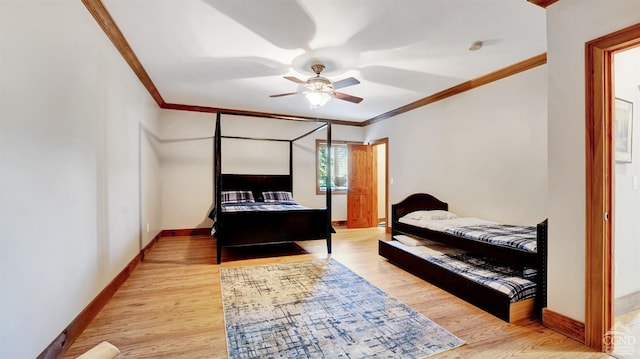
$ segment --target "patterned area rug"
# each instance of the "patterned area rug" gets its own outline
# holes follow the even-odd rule
[[[463,341],[414,310],[374,286],[335,260],[329,259],[246,267],[220,269],[223,305],[226,325],[229,358],[421,358],[463,345]]]

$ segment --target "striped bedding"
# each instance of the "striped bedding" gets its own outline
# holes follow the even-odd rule
[[[249,212],[272,211],[280,211],[297,210],[308,209],[308,207],[303,206],[295,202],[236,202],[232,203],[221,204],[222,212]],[[217,221],[217,208],[214,207],[208,217],[213,220],[213,224],[211,228],[211,235],[213,236],[216,232],[215,225]]]
[[[425,258],[428,261],[483,285],[497,290],[508,295],[511,302],[516,302],[525,299],[534,297],[536,292],[536,284],[531,280],[518,276],[519,272],[503,266],[497,266],[478,257],[473,257],[467,254],[453,255],[444,254],[446,255]]]
[[[537,272],[534,268],[516,269],[504,265],[492,259],[473,255],[463,251],[440,246],[433,246],[429,243],[425,245],[406,245],[395,237],[388,243],[434,264],[465,277],[485,286],[495,289],[507,295],[512,303],[534,297],[536,292],[536,285],[535,280]]]
[[[537,252],[537,232],[535,226],[522,226],[503,224],[482,224],[477,225],[454,227],[448,227],[443,231],[457,236],[470,239],[519,249],[531,252]]]
[[[301,205],[295,202],[244,202],[240,203],[230,203],[222,205],[222,212],[238,212],[261,211],[281,211],[292,210],[307,209],[307,207]]]

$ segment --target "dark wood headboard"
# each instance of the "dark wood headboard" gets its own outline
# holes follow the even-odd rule
[[[255,175],[233,174],[221,174],[221,191],[244,190],[251,190],[257,201],[261,201],[263,191],[287,191],[292,192],[292,179],[290,175]]]
[[[448,204],[439,200],[430,194],[422,193],[417,193],[409,196],[400,202],[392,205],[392,220],[394,221],[407,214],[413,211],[420,210],[448,210]]]

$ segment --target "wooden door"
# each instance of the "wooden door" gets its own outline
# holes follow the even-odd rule
[[[347,205],[347,228],[365,228],[377,226],[377,156],[373,146],[356,144],[349,144],[349,169],[348,182]]]

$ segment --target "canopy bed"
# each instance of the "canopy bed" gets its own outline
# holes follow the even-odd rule
[[[301,127],[303,134],[296,133],[294,138],[254,136],[243,136],[223,135],[222,113],[217,113],[214,141],[214,207],[209,216],[213,221],[212,235],[217,241],[217,263],[221,263],[221,255],[223,247],[271,244],[275,243],[322,239],[326,240],[327,252],[331,254],[331,233],[334,232],[331,222],[331,188],[326,188],[326,208],[308,208],[297,203],[293,197],[293,175],[294,143],[299,140],[321,130],[326,130],[327,146],[331,147],[331,123],[320,120],[304,120],[273,117],[259,119],[266,121],[282,121],[305,122]],[[288,174],[266,174],[222,173],[223,139],[247,141],[273,141],[288,144]],[[327,177],[332,169],[327,167]],[[242,117],[260,117],[246,115]]]

